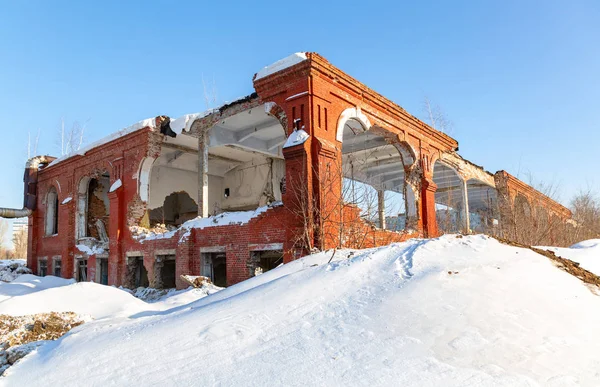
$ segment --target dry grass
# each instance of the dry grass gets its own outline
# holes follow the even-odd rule
[[[42,340],[56,340],[72,329],[86,322],[82,317],[72,312],[63,312],[61,313],[51,312],[22,316],[18,316],[0,315],[0,343],[5,349],[16,346]]]

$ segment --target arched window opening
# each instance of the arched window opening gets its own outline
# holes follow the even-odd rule
[[[108,192],[110,185],[110,179],[108,175],[104,175],[97,178],[90,179],[88,187],[87,200],[87,220],[86,224],[87,230],[86,236],[94,238],[103,241],[108,240],[107,233],[109,221],[109,211],[110,205],[108,196]]]
[[[46,217],[45,234],[48,236],[54,235],[58,233],[58,195],[55,187],[53,185],[49,190],[47,195],[46,202]]]

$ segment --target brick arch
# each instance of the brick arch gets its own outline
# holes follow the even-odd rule
[[[513,201],[513,208],[516,215],[533,216],[533,208],[530,202],[529,198],[522,194],[517,193]]]
[[[137,192],[141,200],[146,203],[149,201],[150,195],[150,191],[149,189],[150,185],[150,181],[151,171],[155,162],[157,158],[148,156],[144,158],[140,163],[140,164],[137,176],[138,176],[137,182],[138,182],[137,188],[138,188]]]
[[[288,118],[286,113],[284,109],[279,105],[275,102],[266,102],[264,106],[266,114],[278,120],[283,129],[286,136],[288,135]]]
[[[338,118],[337,124],[336,135],[336,140],[343,143],[343,133],[344,127],[349,120],[353,120],[359,123],[363,127],[364,131],[368,131],[372,126],[370,121],[366,115],[361,111],[360,107],[351,107],[346,109],[342,112]]]

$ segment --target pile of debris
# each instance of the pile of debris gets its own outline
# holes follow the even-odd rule
[[[61,337],[69,331],[87,321],[87,319],[73,312],[51,312],[22,316],[18,316],[0,315],[0,376],[4,374],[5,370],[46,341],[55,340]]]
[[[147,228],[139,226],[131,226],[129,227],[133,237],[138,240],[142,240],[151,237],[161,236],[167,233],[172,232],[177,230],[177,227],[172,225],[158,224],[151,228]]]
[[[10,282],[12,281],[21,275],[26,274],[32,274],[31,270],[25,266],[25,260],[16,259],[18,260],[0,260],[0,281],[5,282]]]

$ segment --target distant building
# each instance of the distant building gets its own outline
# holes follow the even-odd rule
[[[27,218],[21,218],[13,221],[13,229],[12,236],[13,240],[14,238],[19,232],[23,231],[27,232],[28,230],[28,222]]]

